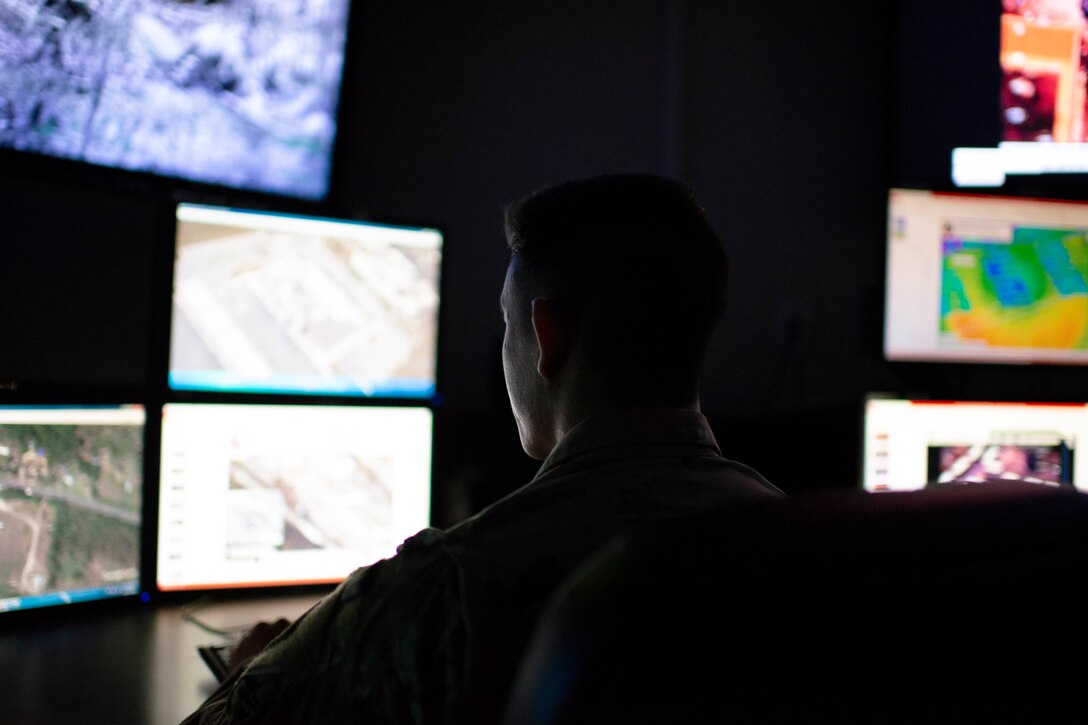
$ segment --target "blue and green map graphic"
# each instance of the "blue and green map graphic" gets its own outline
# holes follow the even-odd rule
[[[942,343],[983,345],[1001,347],[1088,350],[1088,229],[1014,228],[1011,243],[990,239],[971,239],[948,234],[943,238],[940,332]]]

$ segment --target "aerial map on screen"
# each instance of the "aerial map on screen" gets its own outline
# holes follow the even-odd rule
[[[162,590],[286,585],[338,581],[356,568],[393,554],[397,545],[429,524],[432,438],[432,412],[424,406],[262,405],[195,403],[167,403],[163,408],[157,581]]]
[[[327,192],[346,37],[349,0],[0,0],[0,147],[206,183],[307,198],[322,198]]]
[[[0,611],[135,593],[138,586],[142,483],[142,410],[134,409],[74,410],[0,410]]]
[[[428,398],[435,393],[437,326],[442,235],[435,230],[181,204],[178,209],[169,381],[174,389],[226,392],[263,392],[384,397]]]

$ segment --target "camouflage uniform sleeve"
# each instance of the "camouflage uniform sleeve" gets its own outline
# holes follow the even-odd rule
[[[467,656],[457,572],[440,544],[441,534],[427,529],[403,544],[397,556],[358,570],[274,640],[244,670],[227,680],[184,725],[216,723],[334,722],[369,715],[377,722],[417,722],[436,710],[448,711],[455,707]]]

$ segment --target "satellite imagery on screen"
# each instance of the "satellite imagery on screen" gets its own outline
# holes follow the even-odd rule
[[[297,405],[221,403],[169,403],[164,406],[160,468],[157,584],[164,590],[268,586],[339,581],[357,567],[392,555],[400,543],[429,524],[431,487],[432,410],[424,406]]]
[[[75,592],[92,592],[91,598],[135,591],[138,582],[142,467],[142,427],[133,425],[0,424],[0,611],[25,606],[36,600],[45,604],[50,593],[63,593],[57,603],[70,600]]]
[[[435,364],[441,236],[435,230],[402,228],[181,206],[179,216],[170,356],[170,384],[176,389],[357,395],[426,398],[435,391]],[[217,216],[195,220],[190,215],[203,212]]]
[[[0,147],[201,182],[307,198],[323,198],[327,190],[346,35],[347,0],[0,0]]]
[[[392,460],[370,460],[349,451],[338,454],[306,455],[261,455],[231,460],[229,488],[227,495],[227,558],[246,558],[268,548],[284,551],[302,549],[333,548],[361,548],[372,545],[375,531],[388,527],[392,521],[392,495],[388,482],[394,475],[382,467],[394,469]]]

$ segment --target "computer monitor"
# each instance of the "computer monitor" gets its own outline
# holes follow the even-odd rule
[[[946,193],[909,189],[891,189],[888,206],[884,354],[889,360],[937,362],[1088,364],[1088,202],[1079,202]]]
[[[141,406],[4,406],[0,409],[0,612],[62,605],[135,595],[139,592],[145,412]]]
[[[393,554],[400,543],[430,523],[432,411],[425,407],[188,403],[168,403],[163,406],[156,579],[159,591],[196,590],[337,583],[357,568]]]
[[[435,396],[439,285],[443,237],[438,230],[180,203],[176,211],[176,245],[169,361],[169,387],[176,391],[295,394],[425,399]]]
[[[1072,486],[1079,490],[1088,490],[1088,477],[1075,466],[1077,442],[1088,436],[1088,404],[940,401],[872,397],[867,400],[864,414],[863,489],[872,492],[921,490],[928,487],[979,484],[996,481],[1020,481],[1048,486]]]
[[[1080,0],[1040,0],[970,3],[941,0],[915,0],[893,4],[890,100],[892,135],[891,171],[894,184],[1002,190],[1006,193],[1081,195],[1088,178],[1088,106],[1085,99],[1088,74],[1088,10]]]
[[[152,2],[130,3],[39,0],[35,2],[5,2],[0,13],[0,148],[199,183],[307,199],[323,199],[328,193],[349,20],[349,0],[278,0],[274,2]]]
[[[1000,16],[1000,43],[999,60],[1002,76],[998,94],[1002,141],[994,147],[958,147],[952,151],[952,179],[958,186],[1002,186],[1009,175],[1088,174],[1088,125],[1086,121],[1086,58],[1088,54],[1088,9],[1078,0],[1050,0],[1046,2],[1016,3],[1006,2]]]

